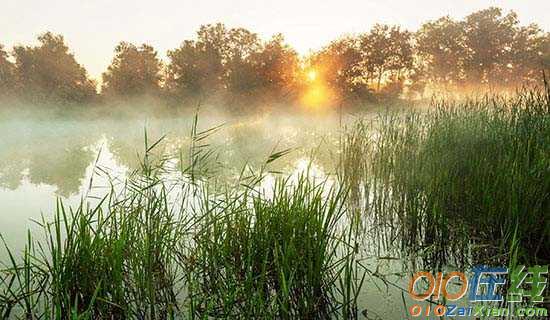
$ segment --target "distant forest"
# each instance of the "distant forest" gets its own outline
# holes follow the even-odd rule
[[[318,51],[301,58],[279,33],[266,41],[261,40],[257,34],[242,28],[228,28],[222,24],[212,24],[201,26],[194,39],[184,41],[179,47],[167,52],[168,61],[161,61],[156,50],[151,45],[120,42],[114,49],[114,56],[99,85],[76,60],[62,35],[47,32],[38,36],[39,43],[36,47],[19,45],[9,50],[0,45],[0,96],[33,104],[49,103],[70,104],[103,103],[112,99],[126,99],[138,96],[154,97],[173,105],[184,105],[191,102],[220,100],[230,104],[247,104],[266,101],[297,102],[311,81],[330,90],[332,98],[348,103],[366,100],[374,101],[399,98],[422,98],[436,91],[462,92],[472,90],[511,90],[519,86],[540,83],[543,70],[550,70],[550,34],[535,24],[525,26],[520,24],[516,13],[492,7],[471,14],[459,21],[446,16],[423,24],[415,33],[396,26],[377,24],[368,32],[341,37]]]

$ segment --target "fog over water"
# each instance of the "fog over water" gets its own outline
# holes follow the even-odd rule
[[[436,318],[437,310],[455,306],[509,306],[511,310],[543,301],[533,293],[513,302],[507,285],[501,301],[472,299],[486,279],[471,280],[476,266],[505,266],[512,276],[520,265],[543,267],[550,262],[550,158],[550,38],[549,1],[527,0],[513,4],[494,0],[456,1],[286,1],[187,2],[99,1],[95,3],[8,1],[0,12],[0,26],[9,31],[0,38],[0,318],[190,318],[302,318],[385,319]],[[457,271],[467,275],[465,284],[448,273]],[[414,290],[426,290],[425,300],[415,296]],[[419,271],[425,281],[414,280]],[[424,271],[438,276],[435,282]]]
[[[88,119],[83,115],[60,116],[55,114],[25,110],[2,112],[0,119],[0,198],[2,212],[0,220],[5,238],[20,239],[32,223],[29,219],[38,219],[42,213],[49,215],[55,207],[55,200],[59,197],[71,203],[78,203],[82,194],[86,192],[95,167],[99,167],[117,176],[124,176],[126,171],[136,169],[144,149],[145,130],[150,144],[165,135],[165,139],[156,152],[172,157],[175,163],[187,160],[192,125],[195,111],[175,115],[145,113],[140,116],[130,109],[124,117],[100,115]],[[206,107],[199,111],[198,131],[219,127],[203,143],[216,153],[208,164],[212,175],[229,178],[235,177],[243,167],[259,168],[273,152],[291,149],[289,153],[270,165],[270,169],[283,172],[291,172],[311,160],[322,171],[333,172],[340,127],[340,118],[334,114],[317,115],[304,113],[295,115],[285,112],[242,115],[228,115]],[[98,179],[93,184],[102,184]]]

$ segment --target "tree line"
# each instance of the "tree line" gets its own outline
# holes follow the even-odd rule
[[[378,24],[365,33],[341,37],[306,57],[302,57],[278,34],[265,42],[255,33],[242,28],[228,28],[220,23],[201,26],[194,39],[184,41],[179,47],[167,52],[168,61],[162,62],[154,48],[147,44],[138,45],[122,42],[116,46],[111,64],[102,75],[100,88],[70,51],[62,36],[47,32],[38,37],[39,44],[35,46],[16,45],[10,52],[0,45],[0,96],[14,97],[34,103],[52,102],[69,104],[86,103],[146,95],[163,99],[174,104],[221,99],[226,102],[238,104],[271,101],[287,102],[296,101],[305,87],[310,86],[312,80],[306,76],[308,70],[315,70],[315,81],[329,88],[340,101],[371,100],[400,97],[421,97],[432,90],[506,90],[540,81],[542,70],[550,70],[550,34],[535,24],[521,26],[516,13],[492,7],[471,14],[459,21],[448,16],[425,23],[414,33],[397,26]]]

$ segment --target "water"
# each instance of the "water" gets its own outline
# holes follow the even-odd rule
[[[164,142],[159,148],[158,153],[171,157],[170,165],[176,168],[187,159],[193,116],[179,118],[159,118],[103,119],[19,118],[0,119],[0,232],[10,247],[16,250],[23,249],[28,229],[36,234],[39,229],[35,221],[48,220],[54,211],[57,199],[62,199],[66,204],[76,206],[85,194],[92,192],[102,194],[101,186],[108,186],[107,181],[94,173],[100,168],[121,179],[130,171],[137,167],[144,151],[144,138],[146,130],[150,144],[165,135]],[[208,116],[200,118],[199,131],[223,124],[222,128],[200,143],[209,144],[208,149],[216,151],[209,164],[210,174],[230,179],[238,174],[244,166],[257,170],[266,161],[271,153],[292,148],[290,153],[270,164],[269,170],[295,174],[309,169],[316,176],[327,179],[334,172],[342,121],[338,116],[322,116],[302,115],[294,116],[269,114],[243,117],[232,117]],[[403,277],[404,272],[402,260],[380,259],[372,255],[363,262],[375,274],[368,276],[360,299],[362,308],[370,319],[403,319],[406,315],[407,306],[413,303],[403,291],[407,286],[408,277]],[[268,176],[263,186],[268,189],[272,178]],[[343,123],[351,122],[353,117],[344,117]],[[93,187],[90,191],[90,181],[93,176]],[[6,253],[0,251],[0,258]]]
[[[95,167],[103,168],[114,176],[123,177],[126,171],[136,169],[144,152],[145,130],[150,144],[166,134],[157,152],[172,157],[175,162],[187,161],[194,114],[180,117],[127,117],[120,119],[104,117],[99,119],[69,118],[14,113],[0,119],[0,232],[9,244],[17,249],[23,246],[27,229],[37,229],[33,220],[40,220],[43,214],[47,220],[54,210],[57,197],[69,204],[77,205],[87,190]],[[218,130],[200,143],[210,145],[206,148],[216,151],[207,167],[209,175],[229,177],[237,175],[243,167],[257,168],[264,163],[273,152],[292,148],[291,152],[282,158],[270,164],[269,170],[290,172],[310,161],[311,154],[315,154],[314,162],[320,171],[331,171],[333,167],[339,124],[335,117],[291,116],[280,114],[274,115],[232,116],[200,115],[198,129],[203,130],[222,125]],[[95,177],[94,186],[108,184]]]

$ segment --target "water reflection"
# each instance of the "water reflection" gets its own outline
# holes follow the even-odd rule
[[[3,152],[0,159],[0,186],[13,190],[21,186],[22,181],[26,179],[33,184],[44,184],[54,186],[57,188],[56,194],[63,196],[69,196],[78,190],[84,177],[85,171],[89,164],[93,159],[93,154],[89,148],[78,145],[55,145],[49,146],[41,144],[34,145],[21,145],[22,150],[11,151]]]
[[[191,122],[190,117],[181,119],[125,120],[74,120],[52,119],[47,120],[21,119],[0,121],[0,134],[3,138],[0,142],[0,190],[17,190],[26,181],[32,185],[47,185],[55,188],[52,198],[56,196],[69,197],[78,194],[86,179],[86,170],[96,159],[98,146],[103,145],[112,153],[116,164],[130,168],[136,168],[144,148],[144,129],[147,128],[149,137],[159,137],[167,133],[162,152],[174,158],[188,161],[189,155],[187,151],[190,141],[189,137]],[[200,141],[216,152],[216,158],[211,164],[212,170],[221,168],[225,170],[216,174],[234,174],[247,165],[254,167],[261,165],[272,152],[289,148],[294,150],[284,160],[273,164],[272,170],[283,170],[291,165],[298,159],[310,155],[312,149],[317,149],[315,161],[322,167],[332,167],[335,144],[334,133],[338,131],[338,124],[330,118],[312,121],[301,117],[292,118],[284,116],[256,117],[246,118],[210,118],[201,122],[201,130],[223,123],[223,127],[206,141]],[[108,166],[113,164],[100,164]]]

